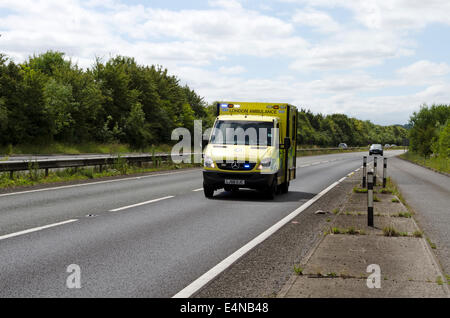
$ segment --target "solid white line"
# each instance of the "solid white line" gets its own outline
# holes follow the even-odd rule
[[[0,197],[31,193],[55,190],[71,188],[78,187],[93,185],[109,183],[118,182],[122,181],[137,180],[145,178],[155,177],[160,176],[171,175],[195,172],[193,171],[189,171],[185,172],[177,172],[165,173],[155,174],[143,176],[126,178],[110,180],[102,181],[87,183],[72,185],[63,186],[32,190],[26,191],[16,192],[12,193],[0,194]]]
[[[173,296],[172,298],[187,298],[193,295],[235,262],[252,249],[261,243],[309,207],[324,195],[344,180],[346,179],[346,176],[335,182],[322,191],[313,198],[308,201],[287,216],[265,231],[219,263],[182,290]]]
[[[194,192],[202,191],[203,189],[204,188],[201,188],[192,190]]]
[[[2,240],[18,236],[34,232],[49,228],[70,223],[77,221],[79,221],[76,219],[73,219],[69,220],[44,226],[38,227],[9,234],[1,236],[0,235],[0,240]]]
[[[165,197],[164,197],[147,201],[131,205],[118,208],[110,210],[108,211],[111,212],[115,212],[131,208],[148,204],[160,201],[171,198],[175,197],[173,196],[167,196]]]

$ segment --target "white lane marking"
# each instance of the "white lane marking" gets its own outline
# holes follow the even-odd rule
[[[0,197],[31,193],[55,190],[71,188],[86,186],[93,185],[109,183],[124,181],[135,180],[146,178],[161,176],[171,175],[196,172],[195,171],[197,170],[192,170],[194,171],[181,172],[177,172],[165,173],[155,174],[144,176],[126,178],[110,180],[102,181],[87,183],[80,184],[55,187],[40,189],[25,191],[10,193],[0,194]]]
[[[49,228],[58,226],[74,222],[79,221],[76,219],[73,219],[69,220],[44,226],[34,228],[17,232],[1,236],[0,235],[0,240],[2,240],[18,236],[34,232]]]
[[[203,189],[204,188],[201,188],[192,190],[194,192],[202,191]]]
[[[324,195],[347,178],[346,175],[323,190],[313,198],[308,201],[294,211],[249,242],[198,278],[186,287],[173,296],[172,298],[187,298],[193,295],[235,262],[255,247],[261,243],[309,207]]]
[[[144,205],[160,201],[164,200],[175,197],[173,196],[167,196],[165,197],[159,198],[143,202],[131,205],[118,208],[110,210],[108,211],[111,212],[115,212],[127,209]]]
[[[344,159],[334,159],[330,160],[317,162],[314,162],[302,165],[300,165],[296,168],[300,168],[313,166],[327,163],[343,160]]]

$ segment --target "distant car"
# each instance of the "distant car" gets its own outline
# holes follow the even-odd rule
[[[382,156],[383,156],[383,148],[381,144],[372,144],[369,149],[369,155],[378,154]]]
[[[348,147],[346,143],[340,143],[338,146],[338,148],[345,149],[349,148]]]
[[[390,147],[397,147],[397,145],[395,144],[391,144]]]
[[[385,143],[384,148],[388,148],[392,146],[388,144],[386,144]]]

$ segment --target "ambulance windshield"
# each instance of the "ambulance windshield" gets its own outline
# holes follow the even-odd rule
[[[267,146],[272,146],[273,137],[275,130],[273,122],[244,121],[218,120],[213,130],[210,143],[214,144],[233,145]]]

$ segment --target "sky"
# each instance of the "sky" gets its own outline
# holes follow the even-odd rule
[[[450,103],[450,0],[372,0],[368,1],[346,0],[188,0],[149,0],[145,1],[105,0],[0,0],[0,51],[19,64],[31,56],[50,50],[62,51],[82,68],[91,68],[96,57],[106,60],[115,55],[133,56],[139,64],[163,66],[183,84],[187,84],[208,102],[219,100],[235,101],[285,102],[323,114],[339,113],[385,125],[407,123],[411,114],[423,104]]]

